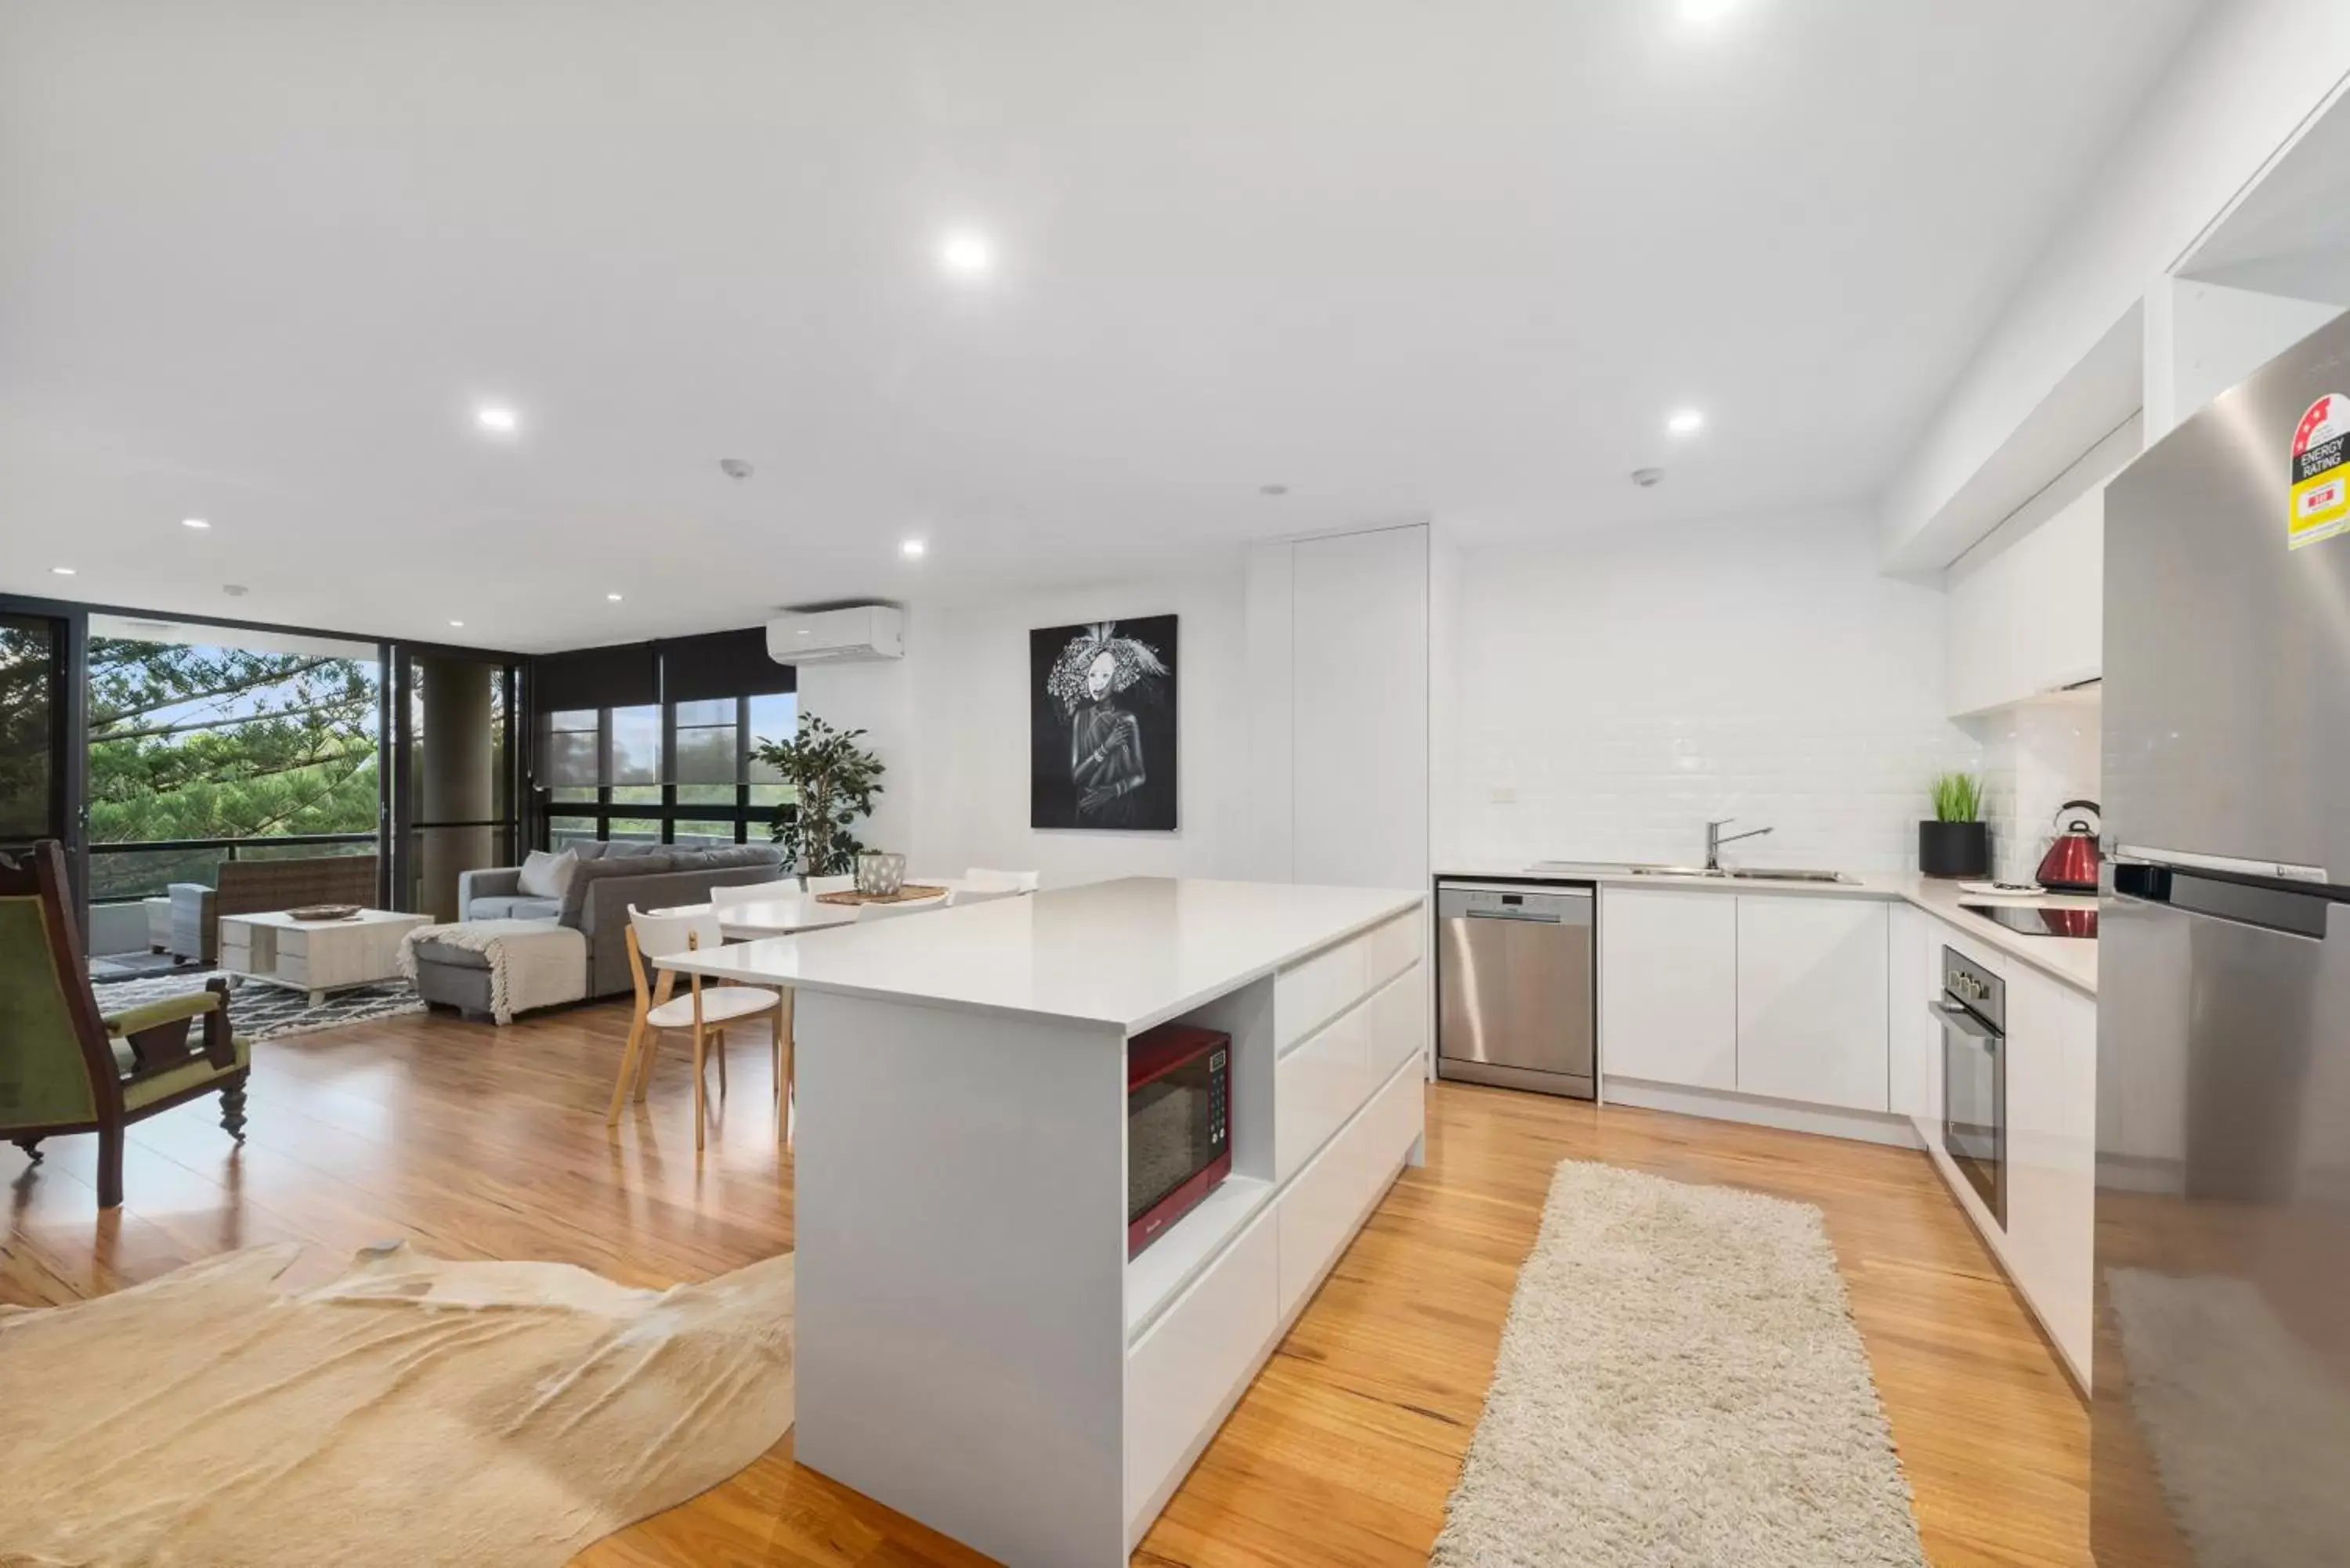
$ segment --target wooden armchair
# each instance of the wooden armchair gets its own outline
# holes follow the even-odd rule
[[[121,1204],[123,1142],[126,1125],[206,1094],[222,1095],[222,1127],[242,1144],[251,1044],[230,1031],[226,981],[216,978],[203,992],[171,998],[109,1015],[99,1013],[71,913],[61,848],[50,840],[16,857],[0,855],[0,1133],[37,1161],[45,1137],[95,1131],[99,1138],[99,1203],[111,1209]]]

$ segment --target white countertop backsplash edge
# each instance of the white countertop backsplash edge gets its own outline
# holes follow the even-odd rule
[[[1638,874],[1605,864],[1578,866],[1574,870],[1480,867],[1439,871],[1437,882],[1491,880],[1571,885],[1581,884],[1755,895],[1860,898],[1908,902],[1971,939],[2018,959],[2093,997],[2097,991],[2097,943],[2090,940],[2025,936],[1960,909],[1961,901],[2005,904],[2026,908],[2096,909],[2097,899],[2087,896],[2043,895],[1996,897],[1962,893],[1955,882],[1908,874],[1859,876],[1846,883],[1791,883]]]

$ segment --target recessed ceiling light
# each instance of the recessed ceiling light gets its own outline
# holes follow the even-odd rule
[[[1288,494],[1289,486],[1283,483],[1265,483],[1259,486],[1260,493],[1268,497],[1280,497]]]
[[[993,245],[985,235],[971,230],[959,230],[949,233],[942,240],[939,253],[940,265],[949,275],[961,277],[978,277],[991,272],[993,262]]]
[[[623,595],[617,592],[612,592],[606,595],[608,601],[618,603],[623,600]]]
[[[77,569],[69,566],[59,566],[51,567],[53,575],[70,576],[76,575]]]
[[[195,517],[188,517],[182,520],[182,526],[194,530],[209,530],[212,524],[205,519]]]
[[[1693,435],[1702,431],[1706,421],[1703,412],[1694,409],[1683,409],[1671,414],[1668,421],[1669,431],[1677,436]]]
[[[1662,468],[1646,467],[1632,472],[1630,478],[1636,485],[1642,488],[1653,488],[1661,483],[1666,476]]]
[[[920,559],[926,554],[926,545],[922,540],[910,538],[902,542],[900,545],[901,556],[908,559]]]
[[[501,404],[484,404],[475,408],[475,421],[481,429],[494,433],[510,434],[519,431],[519,414],[513,407]]]
[[[1736,9],[1739,0],[1680,0],[1679,12],[1681,20],[1688,25],[1707,26],[1719,22]]]
[[[461,619],[451,619],[448,624],[452,628],[462,628],[465,623]]]

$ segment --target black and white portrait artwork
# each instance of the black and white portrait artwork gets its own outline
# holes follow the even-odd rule
[[[1032,630],[1032,827],[1042,829],[1090,829],[1171,832],[1177,829],[1178,711],[1177,616],[1167,615],[1130,620]]]

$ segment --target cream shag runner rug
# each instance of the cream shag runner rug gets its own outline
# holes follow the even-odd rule
[[[1431,1561],[1435,1568],[1823,1568],[1851,1564],[1924,1566],[1908,1491],[1818,1210],[1731,1189],[1686,1185],[1604,1166],[1569,1161],[1557,1168],[1538,1240],[1515,1288],[1492,1386]]]
[[[598,1538],[723,1481],[777,1443],[793,1420],[794,1257],[786,1253],[704,1284],[658,1291],[626,1289],[567,1264],[443,1262],[394,1247],[366,1253],[334,1284],[294,1294],[273,1283],[298,1252],[284,1244],[227,1254],[116,1294],[63,1307],[0,1314],[0,1563],[192,1568],[391,1568],[391,1564],[555,1568]]]

